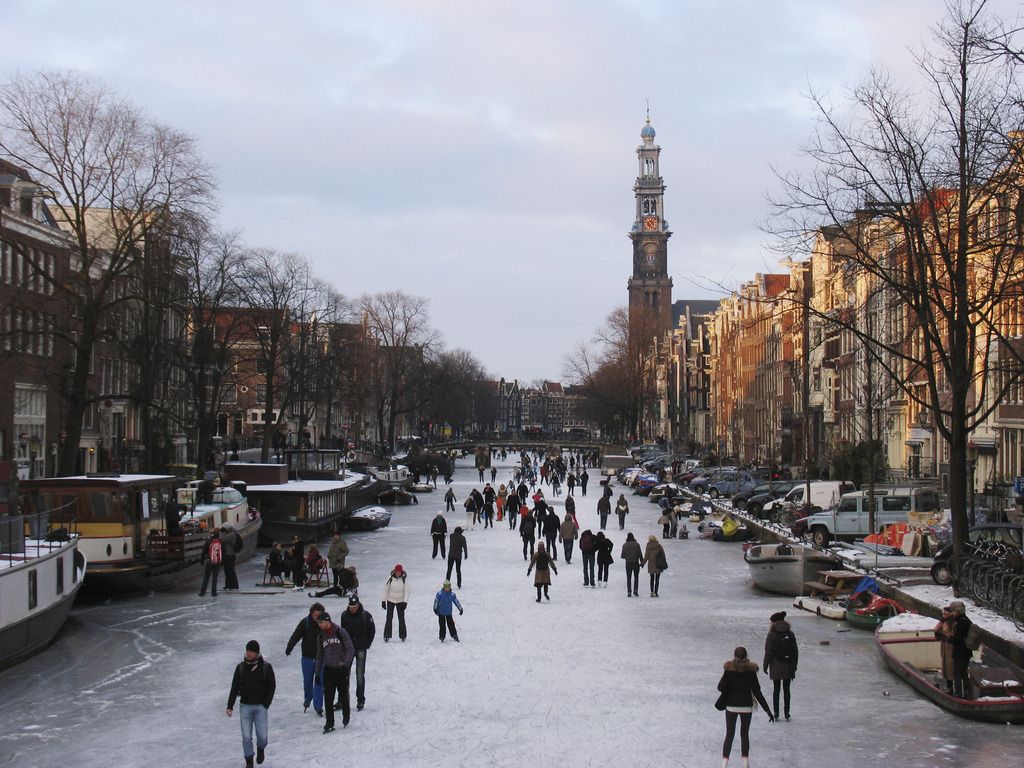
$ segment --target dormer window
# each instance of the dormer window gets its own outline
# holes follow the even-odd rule
[[[20,198],[20,213],[25,216],[31,218],[33,215],[33,198],[31,194],[22,194]]]

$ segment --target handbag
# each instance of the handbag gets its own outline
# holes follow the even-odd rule
[[[719,696],[714,705],[716,710],[720,711],[724,711],[727,707],[726,698],[726,693],[722,692]]]
[[[666,571],[668,567],[666,554],[663,549],[658,553],[655,565],[659,571]]]

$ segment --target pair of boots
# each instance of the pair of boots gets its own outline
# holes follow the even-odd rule
[[[749,768],[749,757],[741,757],[741,768]],[[722,768],[728,768],[729,761],[729,757],[722,757]]]

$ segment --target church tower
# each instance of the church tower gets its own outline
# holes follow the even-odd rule
[[[667,260],[667,242],[671,234],[664,216],[664,196],[665,186],[659,170],[660,147],[654,143],[655,133],[648,114],[641,132],[642,144],[636,149],[640,169],[634,187],[636,209],[635,218],[629,236],[633,244],[633,276],[628,280],[629,316],[631,328],[650,338],[672,328],[672,280],[668,273]]]

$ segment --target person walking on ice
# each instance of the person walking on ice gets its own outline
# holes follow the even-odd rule
[[[247,768],[252,768],[254,755],[252,737],[255,730],[256,739],[255,760],[257,764],[263,764],[268,740],[268,714],[276,689],[276,680],[272,666],[261,657],[259,644],[255,639],[247,642],[244,658],[235,668],[226,708],[227,717],[232,717],[236,698],[241,701],[240,723],[242,738],[243,755]]]
[[[433,608],[434,613],[438,617],[439,629],[439,639],[444,642],[446,635],[446,630],[456,642],[460,642],[453,616],[453,608],[457,608],[461,616],[464,612],[456,594],[452,591],[451,582],[447,580],[443,582],[442,589],[436,593]]]
[[[528,577],[532,570],[536,568],[534,583],[537,593],[536,602],[541,602],[542,590],[544,598],[549,601],[548,589],[551,584],[551,570],[557,575],[558,571],[554,561],[549,555],[543,543],[538,543],[536,552],[530,562],[527,572]]]
[[[734,649],[734,658],[724,663],[724,671],[717,688],[721,694],[715,707],[726,712],[726,732],[723,744],[722,761],[722,768],[727,768],[736,729],[736,720],[740,719],[741,751],[743,768],[749,768],[749,730],[755,699],[766,712],[771,722],[775,721],[761,690],[757,677],[758,665],[748,659],[747,651],[743,646]]]

